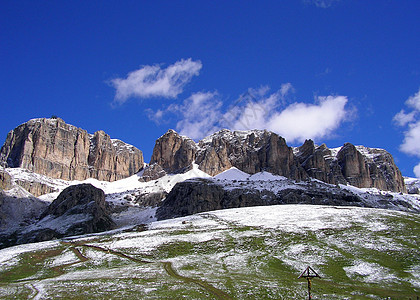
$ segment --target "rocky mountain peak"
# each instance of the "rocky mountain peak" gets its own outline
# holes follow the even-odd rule
[[[98,131],[91,135],[85,130],[66,123],[60,118],[40,118],[30,120],[9,132],[0,152],[3,163],[9,167],[19,167],[54,178],[69,180],[83,180],[91,177],[100,180],[112,181],[132,175],[140,170],[144,165],[142,152],[133,146],[113,140],[103,131]]]
[[[150,165],[157,163],[168,173],[181,173],[189,169],[194,161],[197,150],[197,145],[193,140],[180,135],[175,130],[169,130],[156,141],[151,158]]]
[[[233,167],[249,174],[265,171],[299,181],[311,177],[332,184],[349,184],[358,187],[374,187],[385,190],[405,192],[404,180],[391,155],[386,150],[355,146],[347,142],[341,148],[329,149],[325,144],[317,145],[311,140],[306,140],[302,146],[293,149],[287,145],[285,139],[275,133],[264,130],[236,131],[223,129],[195,143],[195,142],[187,137],[183,137],[171,129],[157,140],[153,153],[151,164],[159,164],[166,173],[181,173],[191,168],[193,162],[199,165],[199,169],[212,176],[216,175]]]

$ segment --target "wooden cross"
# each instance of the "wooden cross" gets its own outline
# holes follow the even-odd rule
[[[321,278],[309,265],[300,275],[298,278],[298,279],[302,278],[302,277],[307,279],[308,283],[308,299],[310,300],[312,299],[311,294],[311,279],[316,277]]]

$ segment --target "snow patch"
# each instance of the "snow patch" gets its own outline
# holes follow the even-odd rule
[[[398,278],[387,269],[375,263],[371,263],[359,260],[352,266],[343,268],[346,272],[348,277],[360,276],[364,277],[363,281],[370,283],[377,283],[385,281],[394,281]]]
[[[248,179],[250,176],[251,175],[240,170],[235,167],[233,167],[223,172],[218,174],[219,175],[214,176],[215,179],[222,180],[240,180],[242,181]]]

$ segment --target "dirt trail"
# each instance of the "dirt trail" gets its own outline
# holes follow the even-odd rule
[[[163,262],[164,267],[167,273],[174,278],[182,280],[187,283],[194,283],[200,286],[205,289],[212,294],[218,299],[232,299],[229,295],[206,282],[201,280],[183,276],[179,274],[173,269],[172,262]]]
[[[164,261],[166,262],[159,262],[162,263],[167,274],[172,277],[185,282],[186,283],[192,283],[198,285],[206,290],[218,299],[225,300],[229,300],[233,298],[227,294],[223,291],[202,280],[192,278],[180,275],[173,267],[172,262]],[[104,248],[99,246],[77,242],[64,242],[63,240],[62,244],[70,246],[71,249],[81,261],[87,261],[88,259],[76,248],[77,246],[90,248],[106,253],[118,256],[122,258],[128,259],[134,262],[139,263],[145,264],[150,263],[157,263],[153,261],[148,261],[134,257],[128,255],[122,252],[110,249]]]

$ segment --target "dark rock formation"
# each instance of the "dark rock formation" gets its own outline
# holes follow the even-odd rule
[[[255,206],[267,205],[288,204],[308,204],[327,205],[350,206],[368,206],[356,195],[348,191],[331,186],[327,188],[325,184],[308,184],[304,189],[296,187],[284,189],[276,193],[268,189],[259,189],[247,188],[246,184],[243,186],[240,185],[236,188],[225,189],[223,184],[218,183],[211,179],[196,179],[179,183],[173,188],[156,212],[156,216],[159,220],[190,215],[196,213],[221,209]]]
[[[143,182],[147,182],[153,180],[155,180],[162,177],[166,175],[166,173],[165,171],[159,164],[155,163],[154,164],[147,166],[144,170],[142,175],[139,180],[139,181]]]
[[[288,179],[266,181],[262,180],[220,180],[212,178],[197,178],[178,183],[170,192],[157,210],[156,216],[159,220],[190,215],[197,213],[221,209],[284,204],[303,204],[320,205],[370,207],[413,212],[418,213],[420,210],[409,200],[407,201],[399,197],[395,197],[388,193],[381,192],[373,195],[366,193],[355,194],[350,190],[316,180],[302,181],[298,183]]]
[[[86,221],[78,222],[74,222],[68,230],[63,234],[70,235],[81,234],[104,231],[112,229],[115,225],[109,216],[109,210],[106,204],[104,192],[90,184],[81,184],[68,187],[61,192],[57,199],[53,201],[40,217],[40,223],[42,219],[51,216],[55,218],[57,217],[73,215],[87,215]]]
[[[54,178],[69,180],[83,180],[91,177],[100,180],[113,181],[127,177],[139,171],[143,166],[143,156],[141,151],[134,147],[117,140],[113,140],[102,131],[98,131],[94,135],[90,135],[84,130],[68,124],[59,118],[49,119],[32,119],[9,132],[1,151],[1,156],[9,167],[20,167]]]
[[[134,202],[144,207],[155,207],[160,205],[163,199],[167,196],[166,192],[162,191],[163,192],[145,193],[144,193],[137,195],[136,196]]]
[[[62,191],[58,197],[48,206],[40,216],[38,222],[31,224],[21,224],[21,228],[12,233],[4,234],[0,236],[0,248],[19,244],[44,241],[64,237],[104,231],[115,228],[115,224],[110,217],[110,210],[106,205],[104,192],[100,189],[96,188],[90,184],[82,184],[69,187]]]

